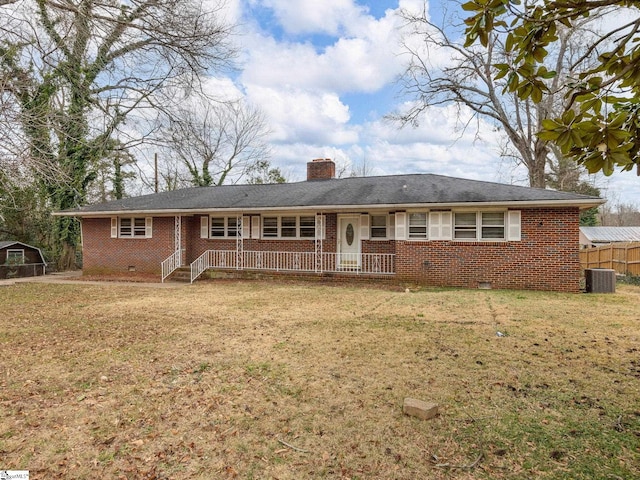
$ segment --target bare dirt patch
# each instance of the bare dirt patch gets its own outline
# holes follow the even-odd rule
[[[632,478],[640,467],[640,287],[623,286],[614,295],[568,295],[533,292],[430,290],[409,292],[286,283],[225,281],[203,283],[175,290],[89,285],[22,284],[0,289],[0,345],[0,469],[30,469],[31,478],[263,479],[346,478],[406,479],[438,478]],[[441,414],[426,422],[401,413],[405,396],[440,403]]]

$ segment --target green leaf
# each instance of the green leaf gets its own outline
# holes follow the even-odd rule
[[[584,147],[585,143],[582,138],[579,132],[579,131],[571,129],[570,132],[571,140],[574,146],[580,148]]]
[[[568,110],[563,113],[563,114],[561,118],[564,125],[567,125],[571,123],[575,120],[576,116],[575,112],[572,110]]]
[[[531,97],[534,103],[540,103],[542,99],[543,95],[543,93],[541,89],[536,86],[533,86],[531,92]]]
[[[537,133],[537,137],[541,140],[546,141],[556,141],[559,135],[559,132],[555,131],[547,130],[543,130]]]
[[[546,49],[540,46],[535,48],[534,49],[532,53],[533,57],[536,61],[540,63],[543,62],[548,53]]]
[[[514,35],[510,32],[507,36],[505,42],[505,47],[504,47],[506,52],[510,52],[512,51],[515,44]]]
[[[543,119],[541,123],[543,129],[548,130],[554,130],[564,126],[563,125],[552,119]]]
[[[483,10],[483,7],[477,4],[478,3],[474,1],[470,1],[466,3],[465,3],[461,6],[463,10],[468,11],[478,11]]]

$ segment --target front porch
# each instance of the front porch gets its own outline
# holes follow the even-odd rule
[[[207,250],[198,258],[190,264],[190,281],[192,282],[209,269],[258,271],[279,273],[284,272],[317,274],[328,273],[339,273],[349,275],[391,276],[395,274],[395,254],[375,253],[349,253],[270,251]],[[177,252],[163,263],[163,281],[168,277],[179,263],[181,254]]]

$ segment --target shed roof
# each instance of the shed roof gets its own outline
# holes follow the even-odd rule
[[[546,206],[573,205],[588,208],[605,202],[601,198],[572,193],[510,185],[429,174],[401,175],[336,179],[277,184],[241,185],[228,185],[208,187],[196,187],[129,198],[87,206],[56,213],[60,215],[90,216],[127,213],[194,213],[200,211],[227,210],[239,211],[312,208],[327,209],[353,208],[429,206],[434,207],[468,205],[542,205]]]
[[[0,250],[11,247],[19,246],[23,248],[31,249],[37,251],[39,255],[42,262],[45,263],[45,260],[40,249],[37,247],[21,242],[12,240],[6,241],[0,241]]]
[[[601,226],[594,226],[592,227],[580,227],[581,231],[587,239],[593,243],[631,242],[640,242],[640,226],[634,227],[623,227]]]

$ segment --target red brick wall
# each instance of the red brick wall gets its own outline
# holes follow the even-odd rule
[[[396,247],[396,271],[398,280],[409,281],[431,286],[448,286],[468,288],[478,288],[481,282],[489,282],[492,288],[526,289],[579,292],[579,210],[575,208],[561,208],[555,209],[541,208],[521,211],[521,241],[503,242],[430,241],[426,242],[398,241]]]
[[[307,181],[324,180],[331,179],[335,177],[335,163],[330,159],[315,159],[307,163]]]
[[[575,207],[526,209],[521,211],[521,242],[403,241],[363,240],[362,253],[396,253],[396,281],[400,283],[417,283],[429,286],[444,286],[477,288],[481,282],[489,282],[492,288],[547,290],[579,292],[579,210]],[[129,271],[130,265],[138,272],[160,273],[160,263],[172,253],[174,248],[174,217],[153,219],[153,239],[110,239],[110,219],[83,219],[83,259],[85,272],[105,274]],[[208,249],[236,249],[235,239],[212,240],[200,238],[200,216],[182,218],[183,247],[186,253],[185,263],[189,263]],[[245,250],[310,252],[315,248],[313,240],[280,240],[244,239],[243,244]],[[325,252],[336,252],[336,214],[326,214],[326,236],[322,246]]]
[[[130,271],[130,266],[137,272],[160,274],[161,270],[161,262],[173,253],[175,240],[174,231],[174,217],[154,217],[153,222],[153,238],[111,238],[111,218],[86,218],[82,220],[83,248],[83,273],[88,274],[115,274]]]

